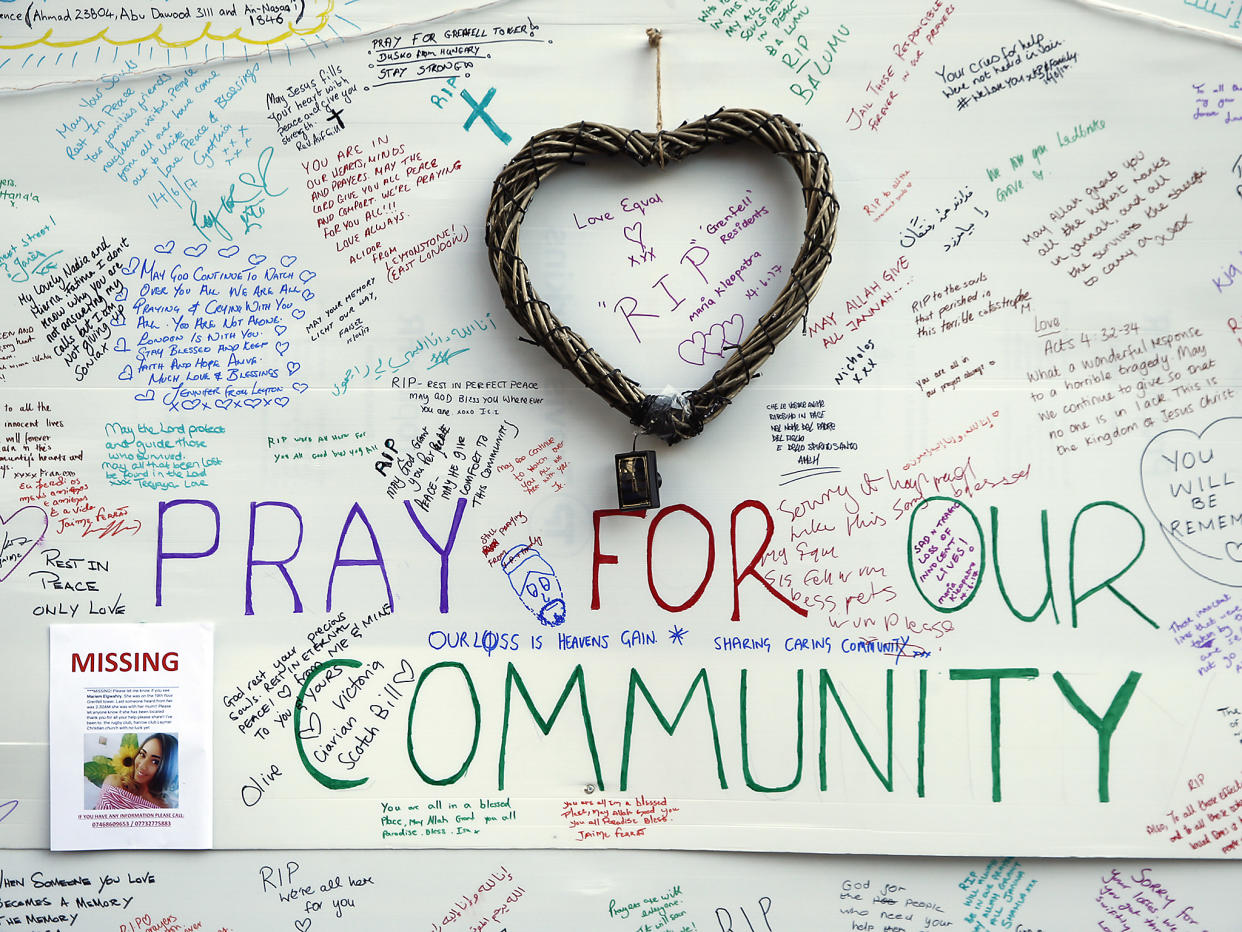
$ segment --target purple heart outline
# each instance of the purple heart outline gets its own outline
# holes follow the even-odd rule
[[[623,237],[627,240],[637,245],[640,249],[645,248],[643,241],[642,230],[642,221],[636,221],[633,225],[623,227]]]
[[[46,533],[49,521],[48,516],[42,507],[35,505],[27,505],[18,509],[7,518],[0,517],[0,527],[4,527],[0,541],[0,569],[7,558],[10,540],[9,531],[6,526],[18,519],[25,512],[32,512],[42,520],[42,526],[39,531],[38,535],[14,561],[12,566],[0,576],[0,583],[4,582],[24,560],[42,541]],[[18,547],[23,546],[15,542],[13,546]],[[26,540],[30,540],[30,536],[26,536]]]

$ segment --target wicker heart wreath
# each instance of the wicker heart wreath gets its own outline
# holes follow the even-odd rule
[[[827,158],[816,143],[788,118],[754,109],[723,109],[673,130],[651,133],[584,121],[534,135],[495,179],[486,222],[486,239],[491,267],[507,308],[535,344],[542,347],[566,369],[645,432],[658,435],[671,444],[696,435],[757,375],[757,371],[804,315],[831,261],[839,211]],[[716,143],[730,143],[745,139],[790,163],[801,183],[807,213],[803,242],[787,281],[772,305],[734,350],[704,385],[673,396],[644,394],[638,384],[608,363],[571,328],[562,323],[535,291],[519,246],[519,226],[541,181],[581,156],[625,154],[642,166],[684,159]]]

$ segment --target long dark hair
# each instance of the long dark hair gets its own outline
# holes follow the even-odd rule
[[[148,787],[151,794],[162,798],[170,786],[175,786],[178,778],[178,742],[175,736],[165,733],[152,733],[141,742],[139,748],[144,747],[146,743],[153,739],[159,740],[161,744],[161,759],[159,769],[149,783]]]

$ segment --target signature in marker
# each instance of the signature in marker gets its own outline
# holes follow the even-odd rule
[[[278,192],[271,190],[267,176],[275,148],[270,146],[262,150],[257,160],[257,174],[247,171],[239,173],[237,183],[230,185],[227,194],[220,196],[218,204],[214,209],[203,210],[197,201],[190,201],[189,210],[192,223],[204,240],[211,242],[209,232],[213,232],[223,240],[232,241],[234,236],[225,220],[240,220],[243,225],[242,233],[246,234],[263,226],[259,221],[265,215],[265,199],[281,196],[287,192],[287,188]]]
[[[47,275],[58,268],[55,258],[63,253],[62,249],[51,254],[47,254],[40,250],[30,250],[24,259],[15,253],[5,258],[0,258],[0,265],[3,265],[5,273],[11,282],[22,283],[29,281],[34,275]],[[16,269],[11,268],[8,261],[10,257],[16,265]]]
[[[442,364],[446,364],[455,356],[467,352],[469,348],[454,350],[441,350],[433,355],[431,364],[427,367],[428,371]]]

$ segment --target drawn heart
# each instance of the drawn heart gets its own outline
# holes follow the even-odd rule
[[[215,407],[222,410],[228,410],[232,406],[232,402],[226,399],[215,399],[214,404]]]
[[[182,410],[189,411],[197,409],[202,402],[201,399],[191,398],[190,399],[186,399],[180,402],[180,406]]]
[[[128,292],[126,287],[120,284],[113,296],[113,302],[125,302],[128,298]]]
[[[740,343],[744,332],[744,318],[740,313],[736,313],[720,324],[723,331],[723,348],[730,348],[734,347]]]
[[[293,376],[301,367],[301,363],[294,361],[287,361],[286,366],[288,375]]]
[[[124,381],[132,380],[133,374],[132,366],[128,364],[118,373],[117,380],[126,380]]]
[[[48,528],[48,515],[40,506],[27,505],[18,509],[7,518],[0,517],[0,579],[0,583],[4,582],[42,540]]]
[[[175,247],[175,240],[170,240],[165,243],[155,245],[153,248],[156,253],[167,255],[171,253]]]
[[[125,267],[121,269],[123,275],[132,275],[139,269],[139,259],[136,257],[131,257]]]
[[[183,249],[183,254],[188,257],[197,258],[203,255],[207,248],[207,243],[202,243],[193,247],[187,247]]]
[[[304,393],[309,387],[307,383],[303,382],[293,382],[291,387],[300,393]]]
[[[265,262],[267,258],[267,256],[263,254],[252,254],[248,257],[248,261],[251,268],[257,267]]]
[[[304,270],[298,275],[303,284],[308,283],[316,277],[316,272],[309,270]]]
[[[243,400],[243,404],[253,409],[258,407],[264,404],[265,400],[266,399],[254,397],[248,397]]]
[[[292,316],[296,319],[301,319],[305,316],[306,312],[304,308],[296,308],[291,311]]]
[[[320,717],[317,713],[312,711],[304,721],[300,730],[299,735],[302,740],[312,740],[318,737],[322,731],[322,725]]]
[[[291,698],[291,687],[287,684],[282,684],[277,693],[278,698],[285,699]]]
[[[704,365],[706,349],[706,335],[701,332],[695,332],[692,337],[681,342],[678,347],[678,356],[688,363],[700,366]]]
[[[757,371],[804,316],[830,263],[839,210],[827,157],[815,142],[784,116],[751,109],[723,109],[671,131],[650,133],[585,122],[537,133],[495,178],[486,221],[486,240],[490,264],[506,307],[535,344],[634,424],[671,444],[696,435],[755,377]],[[519,246],[519,227],[541,182],[565,164],[582,164],[582,156],[626,155],[643,167],[681,161],[712,145],[746,140],[789,163],[800,181],[807,213],[802,246],[785,282],[772,304],[716,372],[701,387],[668,395],[645,394],[638,384],[602,357],[573,329],[563,324],[535,290]]]
[[[276,341],[275,348],[279,355],[282,356],[289,350],[291,344],[287,341]]]
[[[392,682],[395,684],[400,684],[411,683],[415,681],[415,672],[413,666],[408,660],[403,658],[401,668],[397,673],[393,675]]]
[[[239,247],[235,244],[230,246],[221,248],[217,250],[217,254],[222,258],[230,258],[236,255],[239,251]]]
[[[155,397],[154,389],[149,389],[144,392],[133,395],[135,401],[153,401]]]
[[[292,255],[285,255],[279,260],[282,267],[287,268],[289,267],[297,261],[297,257]]]
[[[118,337],[114,345],[114,352],[129,352],[125,337]]]
[[[278,337],[283,336],[286,331],[287,333],[287,326],[282,324],[277,324],[274,328],[275,332]]]
[[[642,234],[642,221],[636,221],[633,225],[623,227],[623,235],[625,239],[637,245],[640,249],[645,248],[643,243]]]
[[[307,932],[311,925],[311,917],[306,917],[306,918],[295,920],[294,924],[298,932]]]
[[[290,400],[289,396],[282,395],[275,398],[275,402],[278,406],[283,407],[287,406]]]
[[[1242,546],[1231,518],[1242,511],[1242,485],[1237,482],[1237,450],[1242,449],[1242,417],[1233,416],[1216,419],[1199,432],[1186,429],[1169,429],[1154,436],[1144,448],[1140,462],[1140,476],[1144,498],[1176,556],[1195,574],[1228,586],[1242,586]]]

